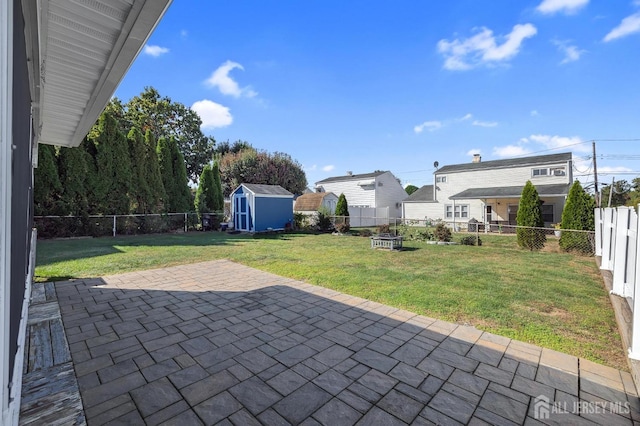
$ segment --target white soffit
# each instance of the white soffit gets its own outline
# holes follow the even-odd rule
[[[39,143],[71,147],[78,146],[93,125],[171,2],[166,0],[23,0],[23,9],[28,28],[37,28],[37,32],[32,30],[26,34],[30,64],[29,69],[33,76],[34,123]],[[39,63],[39,67],[32,66]]]

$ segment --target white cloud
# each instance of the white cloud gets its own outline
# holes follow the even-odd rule
[[[467,113],[466,115],[461,118],[460,117],[460,121],[465,121],[470,119],[474,117],[473,116],[471,113]]]
[[[571,14],[575,13],[589,3],[589,0],[543,0],[542,2],[536,9],[540,12],[544,14],[554,14],[558,12],[563,12],[567,14]]]
[[[317,169],[317,165],[315,164],[313,165],[305,168],[305,171],[315,171]]]
[[[468,156],[474,156],[476,154],[481,154],[481,150],[477,148],[475,148],[470,150],[465,154]]]
[[[538,143],[549,149],[555,149],[570,148],[570,150],[580,152],[591,152],[591,146],[577,136],[565,137],[554,135],[555,136],[536,134],[538,135],[531,135],[528,140]]]
[[[477,126],[491,128],[489,127],[494,127],[498,126],[498,123],[496,122],[491,122],[476,120],[475,119],[472,123],[472,125]]]
[[[501,147],[493,147],[493,155],[502,158],[506,158],[525,155],[532,151],[520,145],[509,145]]]
[[[632,169],[622,166],[598,166],[597,171],[598,171],[598,175],[603,174],[614,174],[622,172],[632,172]]]
[[[202,121],[202,128],[219,128],[228,126],[232,124],[233,118],[230,112],[229,108],[212,101],[206,99],[197,101],[191,106],[191,109],[198,113]]]
[[[517,55],[524,40],[533,36],[538,32],[534,25],[528,23],[515,25],[510,33],[499,38],[504,39],[503,44],[497,44],[496,38],[493,34],[492,30],[484,27],[480,28],[478,33],[471,37],[466,39],[457,39],[450,41],[444,39],[439,41],[437,45],[439,51],[445,58],[444,68],[451,70],[467,70],[484,64],[489,65],[507,61]]]
[[[208,86],[219,89],[222,94],[232,96],[237,98],[241,97],[254,98],[258,93],[249,86],[241,88],[235,80],[228,75],[234,69],[244,70],[243,65],[232,61],[228,60],[217,68],[205,82]]]
[[[607,42],[630,35],[634,33],[640,32],[640,12],[638,12],[625,18],[622,21],[618,26],[613,29],[604,37],[603,41]]]
[[[532,110],[530,113],[531,116],[534,117],[540,116],[540,113],[536,110]]]
[[[322,166],[322,170],[326,172],[334,171],[335,167],[334,165],[327,165],[323,167]]]
[[[424,128],[430,131],[434,131],[442,127],[442,123],[439,121],[427,121],[423,123],[414,127],[414,131],[415,133],[419,133],[423,132]]]
[[[182,39],[186,39],[188,36],[188,31],[183,29],[183,30],[180,31],[180,35]]]
[[[169,52],[169,49],[167,48],[155,45],[150,45],[146,44],[143,49],[143,53],[150,56],[157,57],[158,57]]]
[[[560,63],[561,65],[579,60],[582,54],[586,53],[586,50],[582,50],[574,45],[569,45],[570,41],[553,40],[552,43],[556,45],[558,49],[564,56],[563,60]]]

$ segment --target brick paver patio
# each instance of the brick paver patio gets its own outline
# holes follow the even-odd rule
[[[464,326],[437,320],[312,285],[266,273],[228,261],[217,261],[89,279],[56,283],[57,296],[88,424],[163,424],[170,425],[223,424],[390,425],[413,424],[632,424],[639,419],[640,403],[630,374],[582,359]]]

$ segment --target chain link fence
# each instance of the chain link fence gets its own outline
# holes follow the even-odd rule
[[[595,231],[590,231],[537,227],[524,227],[502,223],[487,224],[476,222],[458,222],[429,219],[415,220],[411,219],[391,218],[389,226],[389,231],[396,235],[402,235],[407,241],[417,241],[438,242],[441,237],[436,231],[439,223],[449,230],[450,237],[445,238],[454,243],[470,245],[481,245],[483,240],[490,240],[494,237],[505,236],[499,240],[501,245],[511,245],[515,248],[519,247],[524,249],[556,252],[572,252],[587,255],[595,255]]]
[[[86,236],[97,237],[123,235],[132,235],[162,233],[174,233],[194,231],[219,229],[221,224],[224,220],[225,214],[220,212],[204,213],[201,218],[194,212],[187,213],[110,215],[64,216],[34,216],[34,226],[38,231],[38,237],[43,239],[81,237]]]

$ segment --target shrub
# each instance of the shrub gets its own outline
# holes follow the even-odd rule
[[[342,234],[348,233],[350,229],[350,225],[347,223],[340,223],[335,226],[336,231]]]
[[[475,236],[469,235],[461,238],[460,243],[462,245],[468,245],[472,246],[476,245],[476,241],[478,246],[482,246],[482,242],[480,238]]]
[[[316,218],[315,225],[316,229],[322,232],[328,232],[332,230],[334,226],[332,222],[330,213],[327,208],[321,207],[318,211]]]
[[[546,241],[546,237],[543,229],[534,229],[544,227],[544,222],[542,218],[541,203],[538,193],[534,185],[528,180],[521,195],[516,221],[518,226],[517,231],[517,242],[520,247],[536,250],[543,248]]]
[[[379,234],[386,233],[390,233],[390,228],[388,224],[382,224],[377,227],[377,233]]]
[[[438,223],[435,228],[434,233],[434,234],[438,241],[444,242],[448,242],[452,240],[451,230],[443,223]]]
[[[302,213],[298,212],[294,212],[294,225],[295,229],[299,230],[304,228],[306,224],[306,215]]]

